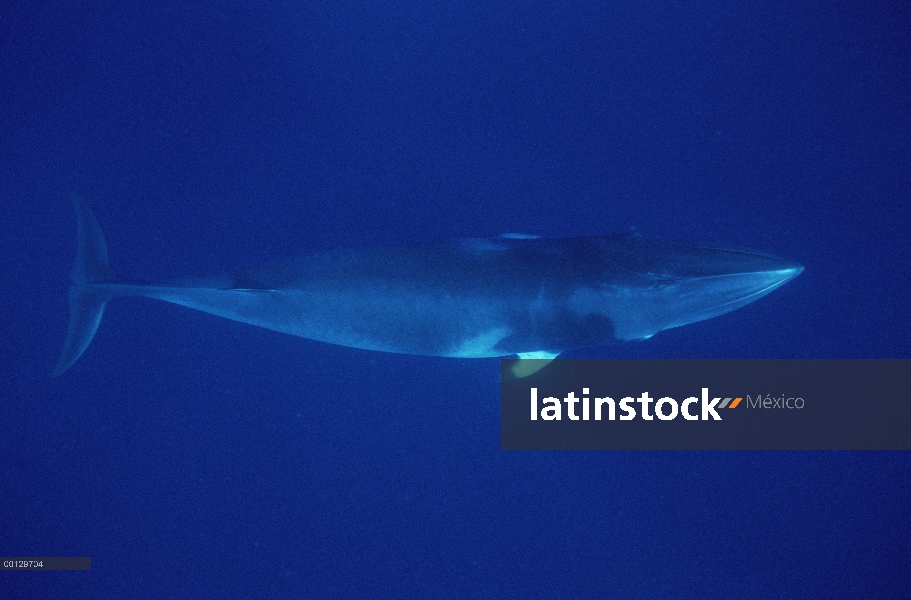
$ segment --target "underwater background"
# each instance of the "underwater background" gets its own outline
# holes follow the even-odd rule
[[[370,353],[298,339],[154,301],[129,298],[110,303],[92,346],[66,375],[49,378],[67,327],[67,283],[76,243],[71,193],[92,205],[105,231],[114,268],[125,277],[154,281],[258,264],[309,251],[516,232],[552,236],[604,235],[634,229],[651,238],[739,245],[779,255],[807,266],[801,276],[764,299],[723,317],[660,333],[650,340],[568,353],[579,358],[911,358],[911,5],[904,2],[396,2],[356,1],[84,2],[11,0],[0,9],[0,556],[92,556],[91,572],[0,572],[1,598],[911,598],[911,452],[504,452],[499,447],[499,362]]]

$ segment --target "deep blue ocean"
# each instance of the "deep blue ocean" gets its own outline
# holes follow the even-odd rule
[[[911,6],[905,2],[377,2],[372,0],[148,2],[9,1],[0,8],[0,556],[91,556],[92,571],[0,572],[0,598],[656,598],[911,598],[911,452],[509,452],[500,450],[499,362],[371,353],[299,339],[159,302],[130,297],[110,303],[91,347],[67,374],[50,379],[67,327],[67,285],[77,241],[71,194],[83,196],[103,225],[115,270],[133,279],[156,281],[254,265],[313,251],[517,232],[550,236],[602,235],[634,230],[652,238],[747,246],[801,262],[806,272],[764,299],[727,315],[662,333],[647,341],[575,351],[569,356],[629,358],[911,358]]]

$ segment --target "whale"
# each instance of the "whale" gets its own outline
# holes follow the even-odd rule
[[[469,359],[517,357],[536,365],[572,349],[650,338],[658,332],[719,316],[756,301],[801,274],[803,265],[758,251],[726,246],[655,241],[636,233],[558,239],[508,233],[495,238],[469,238],[376,248],[345,248],[307,254],[278,263],[200,278],[151,283],[124,280],[112,271],[104,234],[96,216],[82,199],[73,197],[77,221],[77,255],[70,274],[68,330],[53,376],[65,373],[87,349],[101,321],[106,303],[119,297],[138,296],[172,303],[240,322],[320,342],[373,351]],[[541,366],[514,370],[521,377]]]

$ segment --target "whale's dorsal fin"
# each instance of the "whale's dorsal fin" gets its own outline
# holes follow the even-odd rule
[[[515,233],[503,233],[498,237],[505,239],[539,239],[543,236],[531,234]]]

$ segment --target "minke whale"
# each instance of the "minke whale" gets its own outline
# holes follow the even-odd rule
[[[52,375],[57,377],[71,367],[88,347],[98,327],[107,301],[122,296],[140,296],[169,302],[252,325],[313,340],[367,350],[418,355],[466,358],[507,357],[550,359],[569,349],[649,338],[658,332],[722,315],[757,300],[801,274],[801,264],[756,251],[730,247],[658,242],[634,233],[597,237],[552,239],[510,234],[495,238],[464,239],[376,249],[342,249],[304,255],[284,263],[212,277],[160,284],[125,281],[112,272],[103,232],[93,212],[80,198],[74,198],[78,225],[78,247],[69,290],[69,324],[62,352]],[[522,368],[518,365],[546,362],[520,360],[514,372],[521,377],[541,367]]]

